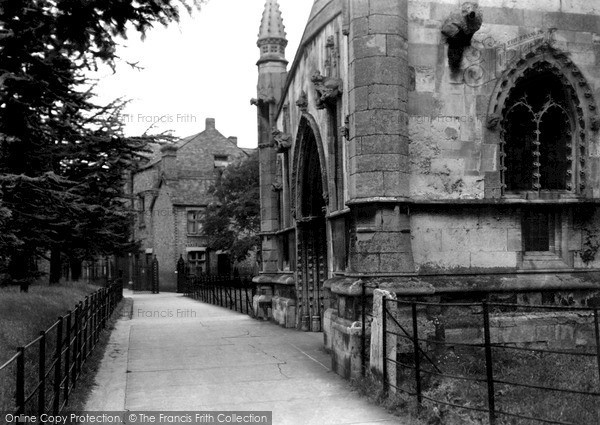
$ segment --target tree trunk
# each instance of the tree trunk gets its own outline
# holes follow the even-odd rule
[[[50,263],[49,284],[54,285],[59,284],[61,276],[61,268],[62,264],[61,259],[61,251],[57,248],[53,248],[51,251]]]
[[[80,279],[82,271],[82,263],[80,259],[70,259],[71,278],[73,281],[77,281]]]

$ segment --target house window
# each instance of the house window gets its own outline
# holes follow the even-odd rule
[[[503,117],[503,179],[507,191],[572,191],[574,187],[575,165],[574,157],[576,153],[573,142],[574,126],[570,104],[561,81],[551,73],[532,73],[535,74],[524,79],[511,91]]]
[[[206,272],[206,255],[205,251],[190,251],[187,255],[187,261],[188,273],[194,275],[198,275],[202,274]]]
[[[202,222],[204,215],[202,211],[198,210],[192,211],[187,211],[187,233],[191,235],[198,235],[202,233]]]
[[[138,195],[138,211],[137,209],[138,217],[138,221],[139,227],[144,227],[145,225],[145,200],[143,195]]]
[[[228,163],[229,164],[227,155],[215,155],[214,158],[214,167],[217,168],[222,168],[227,167]]]

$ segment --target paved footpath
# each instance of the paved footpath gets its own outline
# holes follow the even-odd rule
[[[125,317],[117,322],[96,379],[96,385],[86,405],[86,410],[213,411],[225,410],[248,411],[273,411],[273,425],[302,424],[398,424],[399,420],[363,399],[349,387],[349,383],[330,370],[330,356],[323,351],[322,333],[308,333],[285,329],[272,323],[253,319],[246,315],[170,293],[158,294],[136,294],[126,291],[125,296],[133,298],[132,319]]]

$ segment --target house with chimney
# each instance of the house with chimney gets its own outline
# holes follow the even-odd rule
[[[154,258],[158,259],[160,291],[176,291],[178,259],[183,258],[192,273],[216,274],[228,270],[229,259],[226,253],[210,250],[202,228],[202,219],[206,206],[213,200],[208,190],[225,167],[237,159],[247,157],[253,150],[237,146],[237,137],[226,137],[215,128],[215,118],[207,118],[204,131],[182,139],[174,143],[159,146],[149,160],[132,173],[129,186],[136,215],[133,232],[133,239],[140,242],[140,250],[128,259],[128,276],[135,286],[137,280],[143,280],[148,271],[147,267]]]

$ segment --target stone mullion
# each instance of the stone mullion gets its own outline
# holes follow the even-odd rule
[[[535,121],[536,125],[536,130],[535,132],[537,141],[533,142],[534,146],[534,150],[533,154],[534,158],[533,167],[534,165],[533,180],[533,189],[539,193],[541,189],[540,179],[541,177],[540,171],[541,167],[540,150],[540,136],[541,132],[539,128],[540,127],[541,117],[536,117]]]

